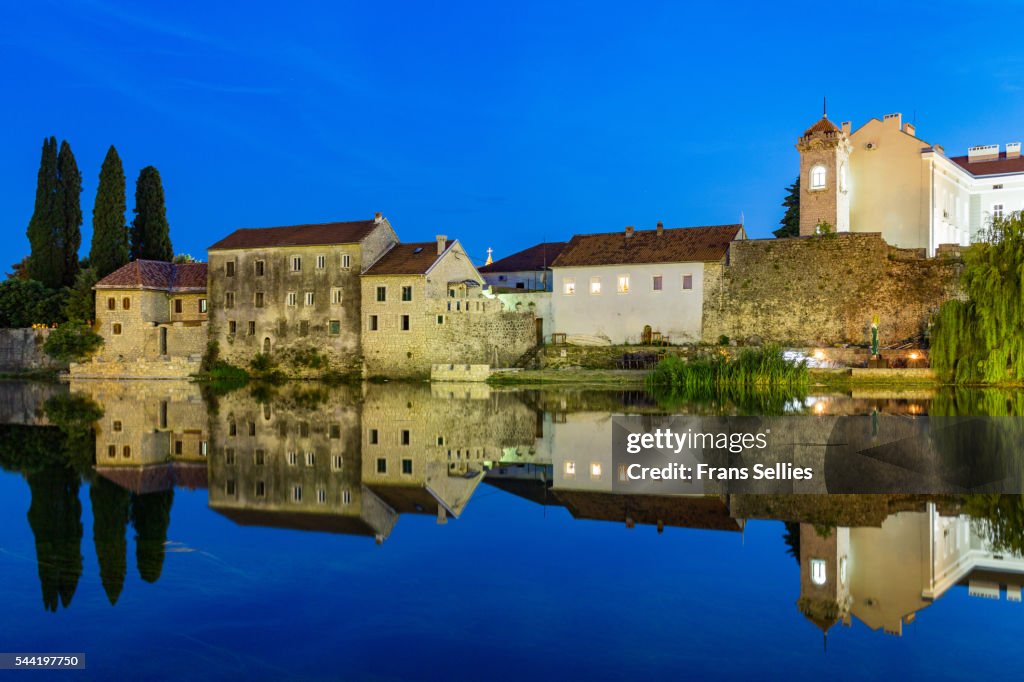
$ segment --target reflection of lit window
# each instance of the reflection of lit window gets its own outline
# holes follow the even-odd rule
[[[566,461],[564,465],[564,471],[566,476],[569,477],[575,476],[575,461]]]
[[[826,581],[826,561],[819,559],[810,559],[811,577],[812,582],[817,585],[824,585]]]
[[[847,558],[843,557],[840,562],[840,580],[841,584],[845,585],[847,581]]]
[[[591,464],[591,477],[596,479],[601,477],[602,471],[602,467],[600,463],[595,462]]]

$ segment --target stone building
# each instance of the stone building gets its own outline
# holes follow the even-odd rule
[[[553,264],[554,290],[552,297],[553,331],[570,337],[595,338],[616,344],[646,342],[658,334],[674,343],[699,341],[702,336],[705,293],[720,275],[734,241],[747,238],[742,224],[666,229],[660,223],[654,230],[637,230],[628,226],[624,232],[575,235]]]
[[[76,376],[97,376],[184,377],[196,372],[207,343],[208,300],[206,291],[207,267],[206,263],[189,263],[175,264],[158,261],[139,260],[127,264],[98,281],[94,288],[96,293],[95,327],[104,340],[104,344],[90,362],[72,364],[71,373]]]
[[[487,284],[496,290],[508,289],[532,291],[552,291],[551,264],[566,246],[568,242],[545,242],[530,247],[501,259],[482,266],[479,271]]]
[[[435,242],[395,244],[362,274],[362,347],[366,374],[373,375],[413,376],[429,374],[432,364],[466,363],[507,366],[537,344],[535,319],[531,312],[506,312],[501,301],[484,292],[483,279],[458,241],[439,235]]]
[[[359,275],[380,258],[398,239],[388,220],[378,213],[373,220],[238,230],[209,247],[211,316],[210,339],[218,344],[220,356],[231,363],[245,366],[259,353],[269,354],[283,363],[312,351],[325,355],[334,369],[356,370],[360,368],[361,305]]]

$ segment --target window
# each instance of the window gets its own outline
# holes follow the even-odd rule
[[[406,458],[402,459],[401,466],[401,473],[404,475],[412,475],[413,471],[413,460]]]
[[[602,474],[602,465],[597,462],[592,462],[590,474],[592,479],[599,479]]]
[[[810,170],[810,189],[822,189],[825,187],[826,179],[826,171],[824,166],[816,165]]]
[[[343,301],[343,289],[336,287],[331,289],[331,305],[341,305]]]
[[[994,204],[992,211],[992,218],[995,220],[1001,220],[1004,216],[1004,204]]]
[[[301,272],[302,266],[302,260],[300,256],[293,256],[291,260],[291,272]]]
[[[259,277],[264,276],[265,272],[265,261],[261,260],[257,260],[255,263],[255,275]]]
[[[405,302],[412,301],[412,286],[402,286],[401,291],[401,300]]]
[[[660,274],[652,277],[652,291],[663,291],[663,278]]]
[[[296,466],[298,462],[298,453],[295,451],[288,451],[288,457],[287,461],[289,466]]]
[[[341,323],[340,320],[329,320],[328,327],[328,334],[335,336],[340,335],[340,327]]]
[[[114,323],[112,329],[114,335],[121,335],[122,331],[122,325],[119,323]]]
[[[436,444],[439,446],[444,446],[445,444],[445,439],[443,435],[437,437]]]
[[[630,284],[630,280],[629,275],[619,275],[617,279],[617,290],[619,294],[629,293]]]
[[[234,496],[236,493],[236,484],[234,479],[228,479],[225,484],[225,493],[230,496]]]
[[[599,295],[601,292],[601,281],[600,277],[591,277],[590,282],[590,295]]]
[[[564,473],[566,477],[574,477],[576,469],[574,461],[566,461],[564,464]]]
[[[208,441],[202,440],[204,441],[200,441],[199,454],[204,457],[208,456]]]
[[[318,255],[316,258],[316,267],[318,270],[322,270],[326,268],[326,256],[322,255]]]
[[[112,297],[107,299],[107,309],[110,310],[116,310],[116,299]]]
[[[341,428],[340,424],[329,424],[329,439],[340,439],[341,435]]]
[[[346,489],[342,493],[342,504],[347,505],[351,503],[351,491]]]
[[[309,437],[309,433],[310,431],[308,422],[300,422],[299,427],[299,436],[305,438]]]
[[[341,261],[341,267],[344,269],[349,269],[351,265],[351,257],[347,254],[343,254]]]
[[[198,302],[198,310],[200,314],[204,314],[208,312],[208,302],[206,298],[201,298]]]
[[[810,559],[811,579],[815,585],[824,585],[826,582],[826,562],[821,559]]]
[[[229,335],[235,335],[237,330],[237,322],[231,319],[228,323],[228,331]]]
[[[225,448],[225,463],[228,465],[235,465],[235,452],[233,448]]]
[[[228,277],[234,277],[235,273],[235,261],[225,261],[225,275]]]
[[[264,292],[255,292],[255,297],[254,299],[255,307],[260,308],[264,307]]]
[[[254,452],[254,466],[265,466],[265,450],[259,449]]]
[[[124,297],[122,300],[122,308],[125,310],[129,310],[131,307],[131,298],[129,297]]]
[[[131,457],[131,447],[127,445],[125,445],[122,450],[122,454],[123,458],[127,458],[126,459]]]
[[[401,443],[404,447],[410,445],[411,439],[411,432],[408,430],[401,430]]]
[[[379,440],[379,435],[377,429],[371,429],[369,432],[369,444],[378,444]]]
[[[439,326],[444,324],[444,314],[440,314],[436,316],[436,322]]]
[[[1004,189],[1003,188],[1003,184],[994,184],[992,188],[994,190]]]
[[[183,442],[177,439],[174,443],[174,455],[181,455],[183,451]]]
[[[315,466],[316,461],[316,457],[315,452],[310,451],[306,453],[305,458],[306,466],[311,467]]]
[[[343,459],[342,455],[334,455],[332,458],[332,469],[336,471],[343,469]]]
[[[288,306],[293,307],[297,305],[297,292],[288,292],[286,300]]]
[[[118,432],[122,431],[122,422],[118,420],[116,420],[112,422],[112,429],[114,432]]]
[[[410,331],[410,316],[406,314],[407,315],[401,315],[401,327],[400,327],[402,331]]]
[[[232,421],[230,422],[229,423],[229,436],[236,436],[237,434],[237,427],[236,422]]]
[[[256,434],[256,423],[254,422],[249,422],[248,425],[248,430],[249,436],[255,436]]]
[[[255,321],[249,321],[248,324],[248,335],[251,336],[255,335]]]
[[[575,282],[574,278],[565,278],[563,281],[563,294],[567,296],[571,296],[575,294]]]
[[[299,324],[299,336],[307,336],[309,332],[309,320],[301,320]]]
[[[370,331],[377,331],[379,327],[378,326],[378,315],[370,315],[368,322],[368,327]]]
[[[325,504],[327,500],[327,495],[326,490],[322,488],[317,488],[317,504]]]
[[[301,485],[294,485],[292,492],[292,500],[295,502],[301,502],[302,498],[302,489]]]
[[[181,314],[183,311],[183,300],[179,298],[180,299],[174,299],[174,312],[177,314]]]
[[[117,450],[117,446],[112,444],[108,446],[108,457],[111,458],[116,458],[116,454]]]
[[[386,286],[378,286],[376,289],[376,300],[379,302],[386,302]]]
[[[225,292],[225,308],[233,308],[234,304],[234,292]]]
[[[257,481],[255,487],[255,497],[264,497],[266,493],[266,486],[264,481]]]
[[[304,301],[306,306],[313,306],[315,301],[315,292],[310,291],[305,293]]]
[[[376,472],[379,474],[387,474],[387,460],[384,458],[378,458],[376,461]]]
[[[693,286],[693,276],[690,274],[686,274],[682,276],[682,286],[683,290],[692,290]]]

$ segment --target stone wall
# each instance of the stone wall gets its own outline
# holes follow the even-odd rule
[[[79,363],[70,363],[70,375],[77,379],[180,379],[189,377],[200,372],[201,358],[197,355],[190,357],[167,357],[163,359],[124,361],[95,358]]]
[[[723,335],[742,342],[756,336],[764,340],[803,346],[818,346],[844,343],[869,344],[872,315],[879,317],[879,335],[882,346],[915,339],[925,331],[929,319],[943,301],[957,295],[956,282],[960,266],[957,260],[944,258],[926,259],[919,250],[901,250],[886,244],[878,233],[845,233],[817,237],[739,241],[732,244],[730,261],[716,285],[705,291],[703,341],[713,343]]]
[[[96,303],[95,328],[105,341],[94,358],[110,364],[123,363],[127,374],[138,375],[138,370],[128,367],[139,362],[155,361],[158,365],[166,359],[198,361],[207,346],[207,331],[206,292],[172,292],[135,289],[104,289],[97,292]],[[177,312],[176,302],[180,300],[181,312]]]
[[[67,365],[51,358],[44,353],[43,346],[50,330],[44,329],[20,328],[16,329],[0,329],[0,373],[13,373],[31,371],[65,369]]]

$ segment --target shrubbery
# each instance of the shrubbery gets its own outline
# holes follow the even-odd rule
[[[83,322],[75,320],[63,324],[51,331],[44,344],[43,349],[45,353],[58,360],[65,361],[80,361],[85,359],[97,350],[103,343],[103,338],[89,326]]]

